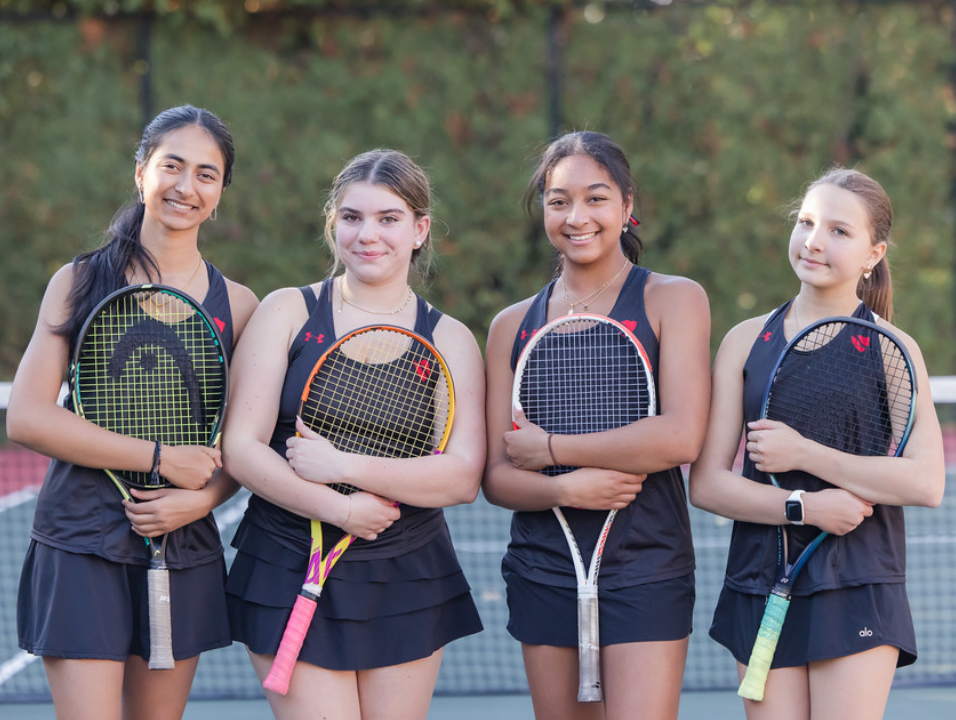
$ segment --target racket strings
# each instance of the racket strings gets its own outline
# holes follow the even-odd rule
[[[808,438],[832,448],[858,455],[872,456],[896,454],[908,431],[914,392],[913,381],[905,353],[890,337],[862,326],[844,322],[831,322],[820,326],[801,340],[780,364],[767,402],[766,417],[784,422]]]
[[[585,319],[580,321],[569,321],[558,329],[539,339],[527,357],[519,390],[519,401],[529,420],[550,433],[565,434],[597,433],[624,426],[647,416],[652,403],[652,393],[645,364],[637,346],[612,324]],[[574,469],[566,466],[555,466],[544,471],[552,475]]]
[[[439,446],[448,426],[450,415],[450,386],[445,368],[429,348],[404,333],[380,329],[371,332],[375,337],[353,336],[331,351],[316,371],[301,409],[301,418],[310,428],[327,439],[340,451],[379,457],[409,458],[430,455]],[[356,490],[352,486],[332,486],[338,491],[348,493]]]
[[[225,364],[219,339],[194,308],[178,297],[154,289],[122,295],[100,312],[89,325],[81,342],[75,370],[77,400],[85,417],[101,427],[129,436],[173,445],[209,443],[223,406],[226,392]],[[130,484],[146,487],[154,486],[150,473],[121,472]]]

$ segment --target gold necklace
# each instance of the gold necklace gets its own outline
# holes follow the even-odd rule
[[[203,264],[203,258],[200,253],[199,261],[196,266],[191,276],[185,285],[181,289],[184,293],[188,287],[189,288],[193,281],[196,277],[198,273],[200,268]]]
[[[340,280],[339,284],[340,300],[338,309],[338,313],[341,314],[343,310],[343,303],[347,304],[365,313],[376,315],[395,315],[403,311],[408,305],[414,294],[409,286],[404,300],[401,306],[394,310],[386,311],[377,311],[364,308],[347,298],[344,292],[343,282]]]
[[[599,297],[621,274],[629,264],[629,260],[625,259],[624,263],[618,271],[611,278],[595,291],[584,297],[571,302],[566,283],[563,274],[561,278],[564,299],[569,302],[569,307],[568,314],[574,314],[574,308],[578,305],[583,305],[582,310],[586,312],[589,308],[589,303]]]

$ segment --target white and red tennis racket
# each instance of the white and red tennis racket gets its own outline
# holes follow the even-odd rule
[[[551,434],[578,434],[597,433],[625,426],[656,413],[656,394],[651,366],[643,347],[631,331],[619,322],[600,315],[582,313],[562,317],[548,323],[536,332],[521,353],[515,371],[512,406],[523,410],[528,420]],[[607,538],[617,511],[609,511],[595,546],[587,573],[580,548],[564,512],[559,508],[552,509],[567,539],[577,581],[579,654],[579,702],[598,702],[603,699],[600,676],[600,645],[598,601],[598,576]],[[553,465],[541,471],[552,476],[577,468]]]

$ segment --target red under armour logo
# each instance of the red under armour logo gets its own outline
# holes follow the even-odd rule
[[[224,332],[225,328],[225,322],[220,319],[216,317],[213,318],[213,319],[218,328],[220,333]]]
[[[772,335],[772,331],[768,331],[759,336],[760,340],[761,338],[764,342],[768,342]]]
[[[624,320],[621,324],[626,328],[633,333],[636,328],[636,321],[630,320]]]
[[[309,342],[314,339],[317,344],[322,344],[324,341],[324,334],[314,335],[311,332],[307,331],[304,337],[305,342]]]
[[[851,337],[851,341],[854,347],[858,352],[862,353],[866,351],[870,344],[870,339],[868,336],[856,335]]]

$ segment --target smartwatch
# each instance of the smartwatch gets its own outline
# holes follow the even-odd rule
[[[785,503],[785,517],[790,524],[799,526],[804,525],[805,519],[804,505],[802,500],[803,490],[794,490]]]

